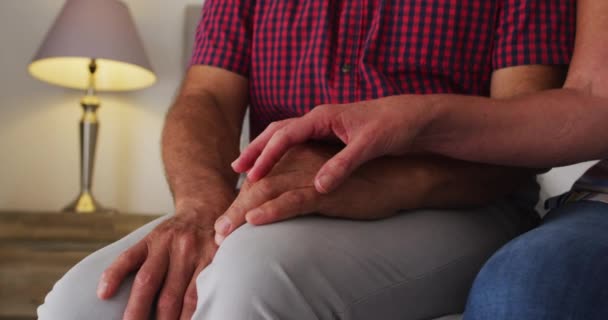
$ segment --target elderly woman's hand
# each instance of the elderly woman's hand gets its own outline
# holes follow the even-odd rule
[[[339,139],[346,145],[342,150],[326,162],[317,173],[314,182],[316,190],[321,193],[327,193],[333,190],[343,182],[346,177],[365,162],[386,155],[401,155],[410,150],[412,141],[432,118],[433,110],[425,96],[411,95],[407,104],[403,104],[403,96],[398,98],[390,97],[348,104],[319,106],[300,118],[289,119],[273,123],[248,146],[232,164],[234,170],[241,173],[248,171],[248,179],[253,182],[262,179],[291,147],[309,140],[332,139]]]

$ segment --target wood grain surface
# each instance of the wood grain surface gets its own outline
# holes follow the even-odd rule
[[[17,212],[0,212],[0,320],[8,320],[35,319],[37,306],[43,302],[44,297],[54,284],[69,268],[94,251],[121,238],[142,225],[158,217],[151,215],[117,214],[119,213],[79,215],[71,213],[39,213]]]

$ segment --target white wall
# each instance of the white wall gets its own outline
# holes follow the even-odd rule
[[[27,65],[63,4],[64,0],[0,0],[0,210],[11,209],[52,211],[58,210],[71,201],[78,191],[79,164],[78,151],[78,122],[82,112],[78,103],[82,93],[48,85],[33,79],[27,74]],[[127,0],[159,80],[153,87],[137,92],[122,94],[101,94],[102,104],[99,113],[101,124],[93,191],[100,203],[124,212],[145,213],[163,213],[172,210],[172,201],[164,179],[160,155],[159,141],[163,119],[183,73],[182,49],[183,43],[184,8],[188,4],[202,3],[202,0]]]

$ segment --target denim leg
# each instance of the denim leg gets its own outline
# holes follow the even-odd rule
[[[582,201],[564,206],[550,213],[541,226],[520,236],[503,247],[488,261],[478,275],[471,290],[464,317],[465,320],[489,319],[500,320],[561,320],[597,320],[608,320],[608,204],[597,202]]]

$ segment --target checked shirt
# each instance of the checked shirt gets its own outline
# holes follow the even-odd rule
[[[353,102],[400,94],[454,93],[487,96],[493,70],[511,66],[534,64],[568,64],[572,53],[576,10],[574,0],[205,0],[191,63],[215,66],[246,76],[249,82],[252,136],[257,136],[270,122],[302,115],[320,104]]]

